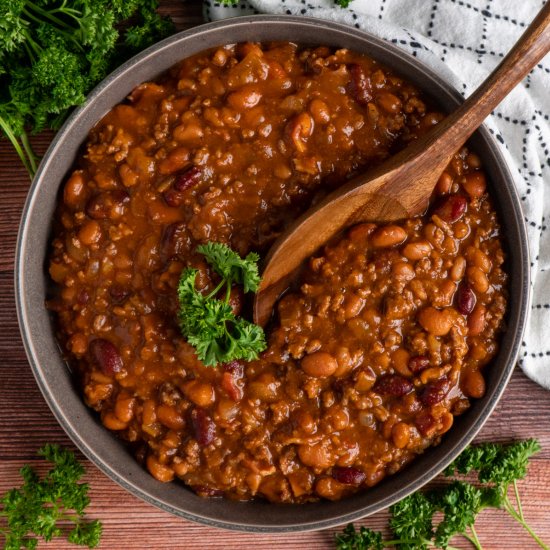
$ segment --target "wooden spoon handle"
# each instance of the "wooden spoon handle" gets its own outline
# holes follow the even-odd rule
[[[254,318],[256,323],[263,325],[270,317],[273,305],[302,261],[313,253],[333,236],[351,224],[367,220],[387,222],[417,215],[424,211],[437,180],[456,152],[515,85],[519,83],[550,49],[550,0],[543,8],[513,48],[497,68],[461,106],[424,136],[420,138],[376,169],[347,182],[299,218],[272,247],[266,259],[262,282],[254,304]]]
[[[493,110],[550,50],[550,2],[547,2],[508,54],[483,83],[468,97],[464,103],[441,122],[428,134],[405,149],[400,160],[404,165],[409,161],[422,163],[422,158],[429,158],[432,165],[431,169],[424,172],[429,175],[435,171],[441,173],[445,168],[461,145],[467,140]],[[430,187],[433,181],[427,176],[423,185]],[[408,211],[415,210],[414,205],[410,208],[408,204],[402,203]],[[426,190],[431,192],[432,188]]]

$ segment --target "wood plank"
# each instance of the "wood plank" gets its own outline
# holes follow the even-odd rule
[[[24,463],[31,462],[43,468],[45,464],[35,459],[36,450],[46,442],[57,442],[74,450],[74,446],[57,423],[41,395],[32,375],[22,345],[16,318],[13,285],[13,256],[19,219],[30,182],[15,153],[3,140],[0,144],[0,494],[20,483],[18,470]],[[281,535],[236,533],[195,524],[159,510],[126,492],[79,455],[87,467],[86,479],[91,485],[90,515],[101,519],[104,524],[104,534],[100,548],[106,550],[125,548],[136,550],[171,550],[203,548],[244,549],[332,549],[334,529],[309,533]],[[544,449],[534,460],[527,480],[520,484],[526,516],[533,527],[548,543],[550,539],[550,523],[547,512],[550,501],[550,393],[531,382],[517,369],[501,402],[476,439],[480,441],[538,437]],[[477,530],[486,549],[528,549],[536,547],[518,525],[509,522],[501,511],[485,511],[478,519]],[[173,15],[179,30],[202,22],[200,0],[162,0],[161,5],[163,12]],[[32,138],[33,147],[43,155],[54,134],[46,132]],[[384,512],[359,522],[374,528],[385,528],[388,513]],[[41,547],[63,550],[75,547],[70,545],[58,541]],[[470,545],[458,539],[456,546],[466,549]]]

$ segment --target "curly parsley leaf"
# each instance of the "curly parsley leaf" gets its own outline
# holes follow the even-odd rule
[[[47,128],[58,129],[71,109],[84,101],[87,93],[115,67],[138,51],[171,34],[175,30],[170,20],[157,14],[157,0],[1,0],[0,5],[0,128],[13,145],[30,175],[36,171],[37,160],[28,142],[27,131],[35,133]],[[128,19],[134,24],[126,29],[123,23]]]
[[[461,474],[467,474],[473,470],[478,472],[479,482],[500,484],[522,479],[526,476],[529,459],[541,449],[540,444],[535,439],[529,439],[507,445],[488,443],[468,447],[445,471],[445,475],[453,475],[455,471]]]
[[[207,261],[221,277],[232,284],[238,284],[243,285],[245,293],[250,292],[255,292],[258,290],[260,279],[258,268],[259,255],[253,252],[249,253],[243,260],[237,253],[227,246],[218,242],[209,242],[196,248],[203,255]]]
[[[421,492],[416,492],[390,507],[392,517],[390,521],[390,526],[396,537],[405,541],[412,541],[409,543],[403,543],[401,547],[408,550],[428,548],[428,542],[431,538],[433,534],[432,518],[435,512],[435,509],[431,501]]]
[[[537,535],[527,523],[523,513],[517,482],[525,477],[529,460],[541,447],[533,438],[508,445],[489,443],[468,447],[444,473],[449,476],[477,471],[481,487],[456,479],[449,485],[443,488],[422,493],[414,493],[391,507],[390,527],[395,536],[393,540],[383,541],[381,533],[362,527],[358,532],[351,524],[340,534],[335,537],[338,550],[380,550],[384,548],[398,548],[407,550],[433,548],[456,550],[449,544],[456,535],[464,536],[476,549],[483,550],[482,546],[474,527],[477,516],[484,508],[495,508],[504,510],[527,531],[534,541],[544,550],[550,550],[549,546]],[[514,506],[508,494],[512,485],[516,504]]]
[[[198,358],[207,366],[214,366],[234,360],[243,359],[249,361],[254,360],[266,347],[265,335],[262,328],[240,317],[235,316],[229,304],[230,291],[233,284],[243,284],[245,293],[257,289],[260,281],[257,264],[260,256],[251,252],[244,260],[227,246],[220,243],[208,243],[198,247],[197,251],[204,255],[207,261],[223,279],[213,293],[214,295],[225,286],[225,301],[219,300],[212,295],[205,296],[195,288],[197,269],[187,268],[182,272],[178,286],[179,312],[178,317],[182,333],[196,350]]]
[[[435,508],[442,512],[444,516],[443,520],[438,524],[435,533],[435,540],[437,545],[442,548],[446,548],[454,535],[459,534],[467,534],[467,529],[473,526],[477,515],[483,507],[483,491],[470,484],[459,481],[455,481],[441,493],[440,497],[435,499]]]
[[[54,465],[41,479],[32,467],[28,465],[23,466],[20,471],[24,482],[22,486],[8,491],[0,500],[0,519],[5,517],[6,527],[0,526],[0,536],[5,538],[4,545],[5,549],[36,548],[39,538],[49,541],[64,534],[70,525],[71,529],[67,535],[68,540],[75,544],[92,548],[98,546],[102,530],[101,524],[98,520],[89,521],[85,519],[85,510],[89,503],[88,491],[90,487],[85,483],[78,483],[84,473],[84,468],[76,459],[73,453],[58,446],[47,444],[37,454]]]
[[[348,524],[341,534],[336,534],[335,538],[337,550],[383,550],[385,547],[381,533],[368,528],[361,527],[357,532],[353,524]]]

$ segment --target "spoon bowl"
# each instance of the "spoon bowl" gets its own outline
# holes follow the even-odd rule
[[[266,258],[260,287],[255,297],[253,312],[255,323],[264,326],[271,317],[274,304],[288,286],[297,268],[322,245],[345,228],[360,222],[386,223],[418,215],[425,211],[438,179],[454,155],[491,112],[550,50],[550,1],[544,7],[501,63],[464,103],[429,132],[374,170],[350,180],[304,214],[282,234],[272,247]]]

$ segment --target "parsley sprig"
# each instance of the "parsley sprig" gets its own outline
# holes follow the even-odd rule
[[[262,328],[234,314],[229,303],[231,289],[234,284],[242,285],[245,293],[257,291],[260,281],[257,263],[260,257],[255,253],[250,253],[243,259],[238,254],[222,243],[209,242],[197,248],[221,279],[215,289],[206,296],[195,288],[197,269],[187,268],[182,272],[178,287],[179,309],[179,322],[182,333],[196,350],[198,358],[207,366],[214,366],[234,360],[243,359],[249,361],[256,359],[261,351],[266,348],[265,336]],[[219,300],[215,298],[225,287],[225,300]]]
[[[406,550],[419,550],[431,548],[455,549],[449,543],[454,536],[463,535],[477,550],[484,550],[474,526],[477,515],[485,508],[502,509],[522,525],[537,544],[545,550],[549,548],[527,523],[523,511],[517,481],[526,477],[528,463],[531,456],[541,449],[537,440],[530,439],[507,445],[488,443],[468,447],[445,471],[446,476],[452,476],[456,473],[465,475],[473,471],[477,471],[480,487],[455,478],[447,487],[426,492],[416,492],[391,507],[390,527],[395,539],[384,540],[381,532],[362,527],[358,530],[351,524],[335,537],[338,550],[382,550],[390,546]],[[434,517],[438,512],[442,514],[439,522],[434,526]],[[509,496],[510,486],[513,490],[515,506]]]
[[[58,129],[71,108],[84,102],[87,93],[112,70],[127,58],[174,31],[172,21],[157,14],[157,0],[1,0],[0,5],[0,129],[11,142],[32,178],[36,170],[37,159],[30,146],[27,131],[38,132],[46,128]],[[125,21],[125,29],[120,31],[118,25]]]
[[[22,487],[9,490],[0,500],[0,539],[4,537],[4,550],[32,549],[36,547],[40,538],[49,541],[66,533],[69,541],[75,544],[92,548],[98,546],[103,526],[98,520],[89,521],[85,519],[85,510],[89,503],[88,484],[78,482],[84,473],[84,468],[77,460],[72,452],[56,445],[46,444],[37,454],[54,465],[41,480],[38,475],[30,465],[23,466],[20,471],[24,481]],[[2,526],[2,518],[6,519],[6,526]]]

